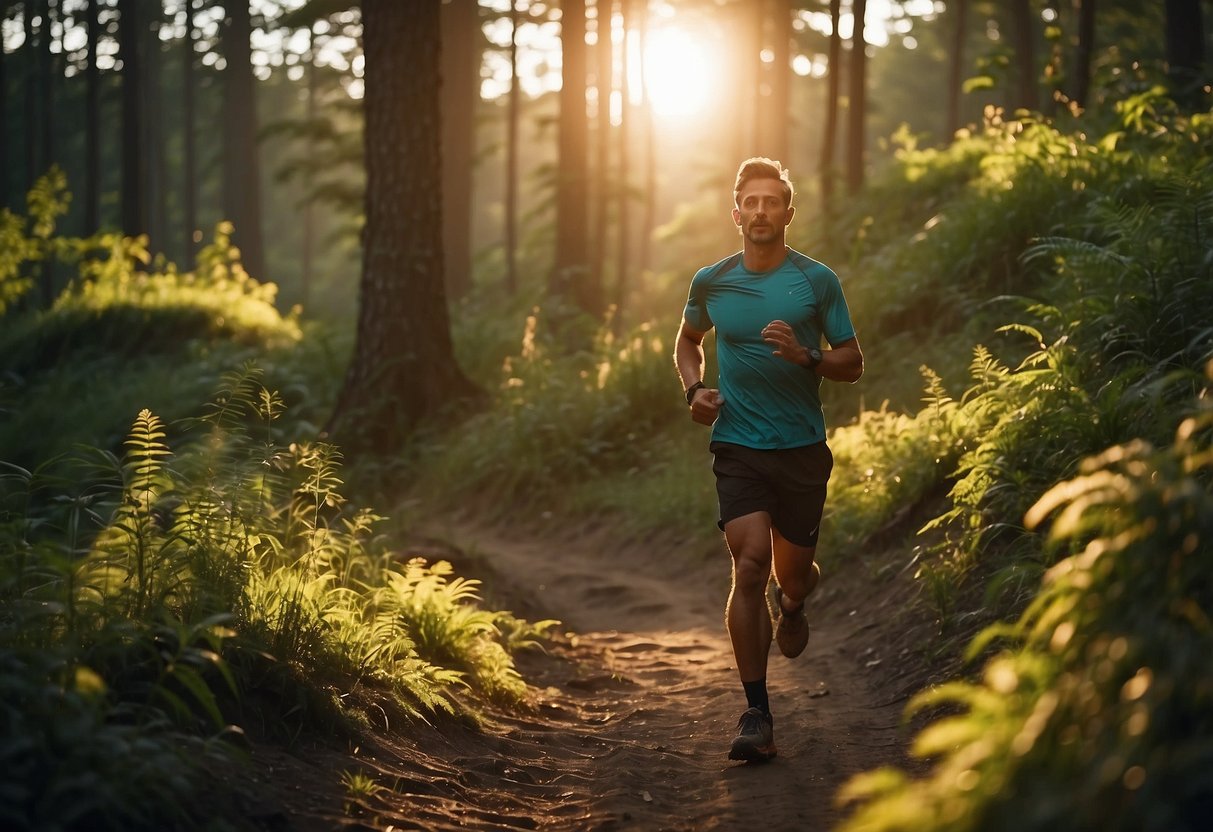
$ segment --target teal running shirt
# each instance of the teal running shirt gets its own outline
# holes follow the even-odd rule
[[[820,346],[823,337],[833,346],[856,336],[838,277],[826,266],[790,248],[785,261],[772,271],[759,273],[746,270],[741,252],[696,272],[683,315],[688,324],[703,333],[715,327],[719,390],[725,402],[713,427],[712,441],[726,442],[757,449],[800,448],[826,439],[824,416],[819,392],[820,378],[815,372],[774,355],[773,348],[760,337],[764,327],[775,319],[789,323],[801,344],[810,348]]]

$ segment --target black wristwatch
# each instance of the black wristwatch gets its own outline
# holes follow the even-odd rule
[[[823,358],[823,355],[820,349],[814,347],[809,349],[808,352],[809,362],[808,369],[815,370],[820,364]]]
[[[690,386],[685,392],[686,400],[688,406],[691,406],[695,392],[706,387],[706,386],[702,381],[698,381]]]

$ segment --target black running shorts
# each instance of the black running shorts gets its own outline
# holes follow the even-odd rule
[[[719,505],[719,526],[722,530],[729,521],[757,511],[765,511],[772,517],[772,524],[786,540],[800,546],[816,546],[833,459],[826,442],[790,449],[759,450],[724,442],[712,442],[709,448],[714,455],[713,470],[716,476]]]

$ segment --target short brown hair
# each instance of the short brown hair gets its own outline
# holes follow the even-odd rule
[[[744,161],[739,168],[734,187],[734,201],[739,207],[738,200],[740,192],[747,182],[754,179],[772,179],[780,181],[783,187],[785,208],[791,206],[794,194],[794,189],[789,177],[788,171],[782,167],[779,161],[763,157],[753,157]]]

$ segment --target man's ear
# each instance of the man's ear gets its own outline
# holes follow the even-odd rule
[[[732,218],[736,226],[741,226],[741,218],[739,209],[735,208],[731,211],[732,215]]]
[[[789,225],[795,213],[795,207],[789,206],[787,209],[787,215],[785,221],[785,227]]]

